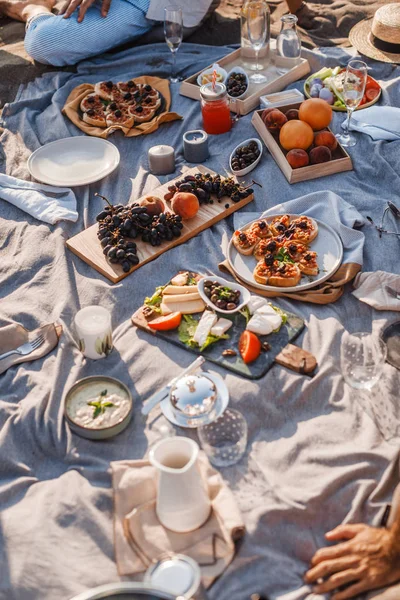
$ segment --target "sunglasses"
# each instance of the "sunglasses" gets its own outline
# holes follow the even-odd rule
[[[379,233],[379,237],[381,238],[383,233],[392,235],[396,235],[400,239],[400,232],[389,231],[383,228],[383,223],[385,217],[389,210],[393,214],[395,218],[400,218],[400,210],[392,201],[388,201],[385,209],[382,216],[380,225],[378,226],[374,223],[371,217],[367,216],[367,220],[374,226]]]

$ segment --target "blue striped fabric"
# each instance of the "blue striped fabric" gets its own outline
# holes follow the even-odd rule
[[[146,14],[151,0],[113,0],[108,15],[104,18],[100,15],[101,0],[97,0],[95,4],[89,8],[82,23],[77,22],[78,15],[77,11],[68,19],[58,16],[46,14],[40,15],[32,19],[28,25],[25,40],[25,48],[29,55],[39,62],[56,66],[72,65],[88,57],[100,54],[122,43],[133,40],[144,34],[153,26],[153,22],[146,19]]]

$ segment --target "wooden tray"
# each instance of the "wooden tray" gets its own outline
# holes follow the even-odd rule
[[[245,327],[245,318],[238,313],[222,316],[233,321],[233,325],[228,331],[229,339],[219,341],[202,351],[190,348],[179,340],[177,330],[161,332],[150,329],[142,311],[144,307],[142,306],[132,315],[132,323],[141,330],[197,355],[202,354],[207,360],[243,377],[251,379],[259,379],[265,375],[275,362],[283,366],[304,374],[310,373],[316,368],[317,364],[315,357],[308,352],[289,343],[298,337],[305,327],[304,321],[296,315],[285,311],[288,316],[286,324],[282,326],[278,333],[260,337],[260,341],[268,341],[272,348],[267,352],[263,352],[255,362],[246,365],[241,358],[238,349],[239,338]],[[222,356],[222,351],[228,348],[237,350],[238,355],[230,358]],[[191,315],[200,318],[201,314]]]
[[[66,242],[67,247],[75,254],[107,278],[113,283],[117,283],[134,271],[174,247],[185,242],[196,235],[249,203],[253,200],[255,195],[252,194],[236,203],[224,196],[219,204],[214,195],[214,204],[201,205],[196,217],[184,222],[181,236],[170,241],[166,241],[156,248],[139,240],[135,240],[137,244],[137,253],[140,260],[139,264],[132,267],[128,273],[124,273],[120,264],[110,264],[103,254],[101,245],[97,237],[98,225],[97,223],[79,233]],[[217,175],[213,171],[200,165],[189,169],[179,176],[152,191],[151,195],[158,196],[163,199],[168,190],[168,186],[187,175],[194,175],[198,173]],[[148,193],[135,201],[139,201],[150,193]],[[229,208],[225,208],[225,204],[229,204]],[[167,209],[170,210],[167,203]]]
[[[283,150],[279,143],[279,134],[272,134],[267,128],[263,122],[261,117],[263,110],[256,111],[252,118],[252,124],[257,131],[290,184],[295,183],[333,174],[348,171],[353,169],[352,161],[350,157],[343,147],[339,144],[333,155],[333,159],[329,162],[293,169],[288,162],[286,158],[287,151]],[[301,102],[278,107],[283,113],[292,108],[299,109]]]
[[[300,59],[300,63],[283,75],[279,75],[276,70],[274,62],[274,54],[271,52],[271,61],[263,72],[270,78],[264,85],[258,85],[250,83],[249,88],[244,99],[231,99],[230,104],[231,111],[244,116],[260,106],[260,96],[269,93],[278,92],[282,90],[290,84],[306,76],[310,71],[310,65],[306,59]],[[248,58],[242,59],[240,48],[220,59],[216,62],[228,72],[234,67],[241,66],[250,76],[253,72],[245,68],[244,64],[251,60]],[[200,87],[197,83],[197,76],[212,65],[210,65],[183,81],[180,88],[180,94],[196,100],[200,100]]]

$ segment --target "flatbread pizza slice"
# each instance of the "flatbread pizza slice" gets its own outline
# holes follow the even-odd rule
[[[260,260],[266,256],[267,254],[271,254],[275,255],[283,245],[283,242],[279,241],[276,237],[272,239],[262,239],[258,241],[254,249],[253,253],[256,259]]]
[[[238,252],[244,255],[251,255],[253,252],[256,244],[258,240],[250,231],[242,231],[238,230],[234,232],[232,237],[232,241],[235,247]]]
[[[282,245],[286,250],[290,258],[295,261],[298,262],[302,257],[308,250],[308,246],[300,242],[295,241],[291,240],[286,242]]]
[[[299,268],[296,263],[282,262],[275,260],[274,261],[270,268],[271,270],[268,280],[268,285],[279,287],[294,287],[300,282],[301,278],[301,272]]]
[[[272,237],[272,233],[270,228],[266,220],[262,219],[260,219],[252,224],[250,228],[251,232],[259,238],[263,239]]]
[[[290,224],[290,217],[287,213],[286,215],[279,216],[274,219],[273,220],[270,224],[271,232],[272,230],[273,235],[278,236],[284,234],[285,231],[289,228]]]
[[[101,107],[97,107],[91,108],[83,113],[82,117],[84,122],[94,126],[101,127],[105,128],[107,126],[106,119],[106,114],[103,104]]]
[[[301,216],[292,221],[290,225],[294,231],[292,239],[308,244],[312,242],[316,238],[318,234],[318,224],[313,218],[305,216]]]
[[[303,255],[297,263],[298,266],[301,272],[309,276],[314,276],[318,275],[319,271],[319,267],[317,261],[317,253],[314,251],[308,251],[303,254]]]
[[[132,80],[128,80],[127,82],[119,82],[116,84],[118,88],[122,93],[126,93],[128,92],[132,93],[137,90],[139,89],[139,85],[134,82],[136,81]]]
[[[119,125],[125,128],[130,129],[134,124],[135,120],[133,116],[128,112],[130,111],[123,108],[118,108],[115,110],[113,110],[109,107],[106,112],[106,123],[108,128],[115,125]]]
[[[112,81],[107,81],[105,82],[99,82],[95,84],[94,91],[98,96],[104,100],[111,101],[113,100],[113,91],[118,89]]]
[[[80,104],[80,108],[82,112],[85,112],[92,109],[103,108],[104,108],[104,105],[100,96],[94,93],[89,93],[88,95],[83,98]]]
[[[141,105],[132,105],[134,106],[129,106],[128,111],[130,115],[134,118],[135,123],[142,123],[150,121],[154,116],[156,111],[151,108],[146,108]]]

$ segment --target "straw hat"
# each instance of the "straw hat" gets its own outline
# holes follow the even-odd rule
[[[365,19],[354,26],[351,30],[349,36],[349,41],[361,54],[379,61],[400,64],[400,3],[392,3],[381,6],[376,12],[373,18]]]

